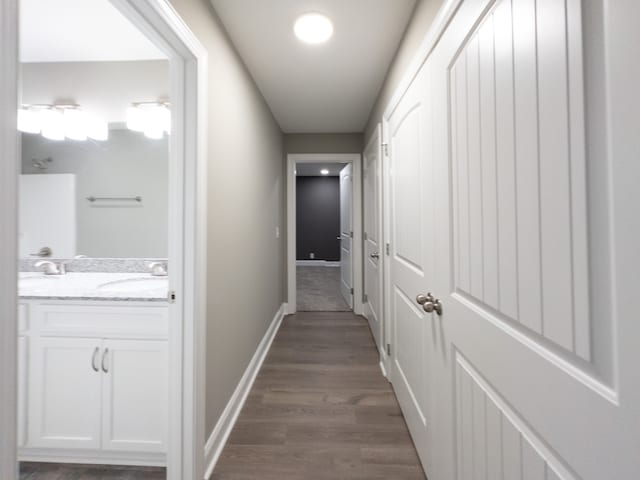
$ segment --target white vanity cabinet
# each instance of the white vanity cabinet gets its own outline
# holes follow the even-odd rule
[[[20,451],[21,460],[49,460],[77,462],[161,465],[165,462],[168,415],[168,304],[160,302],[94,301],[31,301],[25,303],[30,319],[26,406],[28,428],[26,441]]]

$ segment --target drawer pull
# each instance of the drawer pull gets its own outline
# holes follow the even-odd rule
[[[99,372],[99,368],[97,364],[97,359],[99,352],[99,347],[96,347],[93,354],[92,359],[91,365],[93,369],[95,372]]]
[[[103,354],[102,360],[101,365],[102,363],[102,369],[104,373],[108,373],[109,372],[108,367],[108,356],[109,350],[110,349],[106,348]]]

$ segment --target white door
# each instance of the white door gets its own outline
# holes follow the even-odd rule
[[[392,343],[390,370],[389,374],[421,460],[425,465],[429,464],[432,451],[430,437],[432,433],[430,406],[431,369],[430,352],[434,341],[428,316],[417,302],[418,295],[427,295],[426,285],[433,284],[433,194],[429,150],[429,109],[426,86],[426,74],[424,70],[405,94],[390,116],[387,126],[387,138],[389,149],[388,173],[390,177],[389,185],[390,217],[390,290],[389,294]]]
[[[340,217],[341,255],[340,259],[341,277],[341,292],[350,307],[353,308],[353,264],[352,259],[353,225],[352,208],[353,202],[353,181],[352,166],[350,163],[340,171]]]
[[[105,340],[103,356],[100,363],[104,378],[103,399],[104,406],[102,435],[104,451],[166,452],[168,420],[168,358],[166,341]]]
[[[18,336],[18,357],[17,368],[18,390],[17,392],[18,400],[17,408],[18,418],[17,443],[18,447],[24,446],[27,436],[26,428],[27,424],[26,407],[27,395],[27,386],[28,374],[27,370],[28,360],[28,338],[25,336]]]
[[[382,261],[383,255],[381,223],[381,192],[380,153],[381,147],[380,126],[378,126],[365,151],[363,160],[364,206],[364,238],[365,248],[364,252],[365,272],[364,290],[365,296],[365,313],[378,348],[382,351],[385,345],[382,321]]]
[[[443,316],[432,314],[428,324],[438,338],[441,361],[434,364],[434,385],[440,409],[436,424],[442,440],[433,446],[436,462],[426,467],[430,479],[536,479],[630,480],[638,477],[640,470],[640,357],[637,307],[640,231],[638,215],[640,174],[637,112],[639,67],[637,61],[639,2],[624,1],[497,0],[470,0],[463,2],[434,51],[427,67],[434,71],[429,83],[434,93],[436,221],[436,276],[423,282],[443,302]]]
[[[98,365],[101,352],[101,339],[33,337],[31,341],[31,350],[29,370],[28,447],[48,447],[78,449],[100,449],[101,409],[101,384],[102,376]]]

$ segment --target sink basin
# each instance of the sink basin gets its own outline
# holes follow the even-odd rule
[[[61,277],[57,276],[48,276],[41,274],[36,274],[32,276],[27,276],[19,278],[18,282],[18,286],[21,287],[34,288],[45,287],[51,284],[52,281],[59,281]]]
[[[142,277],[138,278],[134,278],[110,281],[97,286],[99,290],[114,292],[133,292],[147,290],[152,290],[166,288],[168,287],[168,277]]]

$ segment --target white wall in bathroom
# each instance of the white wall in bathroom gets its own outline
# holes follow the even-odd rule
[[[142,133],[125,130],[111,130],[109,140],[105,142],[87,141],[50,141],[39,135],[22,134],[22,174],[29,174],[75,174],[76,186],[74,200],[77,213],[77,254],[93,257],[120,257],[158,258],[167,257],[168,185],[168,144],[166,136],[159,140],[147,139]],[[86,199],[91,196],[112,196],[117,197],[142,196],[142,202],[90,202]],[[34,166],[34,161],[40,161],[51,158],[43,171]]]
[[[54,174],[52,175],[20,175],[19,190],[19,249],[20,257],[30,257],[44,247],[50,248],[54,257],[72,258],[76,253],[76,179],[74,174]]]

